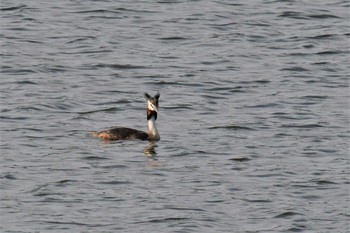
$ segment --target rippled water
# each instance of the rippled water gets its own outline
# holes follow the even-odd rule
[[[0,171],[1,191],[1,219],[0,228],[2,232],[349,232],[349,227],[349,24],[349,1],[261,1],[253,0],[183,1],[78,1],[29,1],[21,2],[2,0],[1,5],[1,163]],[[153,144],[137,141],[107,143],[89,136],[89,132],[118,126],[146,129],[145,102],[142,94],[146,91],[153,93],[160,91],[160,111],[157,123],[162,140]]]

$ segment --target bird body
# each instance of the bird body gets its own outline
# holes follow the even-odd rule
[[[160,140],[160,136],[157,129],[156,124],[157,115],[158,111],[158,106],[159,106],[158,102],[160,95],[158,92],[153,98],[148,93],[144,93],[147,101],[147,113],[148,129],[147,133],[142,131],[130,128],[122,127],[115,127],[108,130],[97,132],[92,133],[93,136],[98,137],[105,140],[148,140],[155,141]]]

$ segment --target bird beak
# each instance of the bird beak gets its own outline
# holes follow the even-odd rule
[[[153,110],[158,113],[158,109],[155,105]]]

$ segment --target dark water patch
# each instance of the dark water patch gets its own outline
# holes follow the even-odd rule
[[[89,67],[94,68],[110,68],[120,70],[138,69],[145,69],[149,67],[139,65],[125,64],[111,64],[103,63],[99,63],[97,64],[93,64],[89,65]]]
[[[96,9],[92,10],[84,10],[71,12],[71,13],[78,14],[88,14],[90,15],[92,13],[104,13],[102,14],[109,13],[120,13],[120,12],[108,9],[109,10],[105,9]]]
[[[266,199],[243,199],[241,200],[249,203],[270,203],[273,201]]]
[[[317,40],[320,39],[329,39],[337,35],[333,34],[320,34],[322,35],[318,35],[310,37],[308,38],[313,40],[315,39]]]
[[[14,11],[23,9],[27,7],[27,5],[23,4],[19,4],[19,5],[7,7],[1,8],[0,7],[0,11]]]
[[[341,17],[335,15],[329,14],[315,14],[311,15],[306,16],[313,19],[326,19],[330,18],[341,19]]]
[[[246,157],[234,157],[236,158],[231,158],[228,160],[239,162],[246,162],[252,160]]]
[[[113,52],[113,50],[105,49],[84,49],[84,50],[72,53],[65,53],[68,54],[93,54],[104,53],[102,54]]]
[[[159,177],[166,177],[167,175],[161,172],[147,171],[141,172],[142,175],[149,175]]]
[[[132,184],[134,183],[130,181],[114,180],[113,181],[109,181],[97,182],[99,184],[116,185],[127,185]]]
[[[22,133],[27,131],[36,132],[43,132],[43,130],[38,128],[22,127],[17,127],[19,128],[14,128],[3,130],[6,131],[14,131],[12,132],[18,131],[22,132]],[[43,136],[44,138],[44,135]]]
[[[333,154],[338,152],[338,150],[332,149],[325,149],[319,148],[321,149],[317,149],[317,151],[325,153]]]
[[[265,103],[267,104],[262,104],[247,106],[243,106],[246,108],[270,108],[280,106],[280,104],[278,103]]]
[[[280,126],[283,128],[301,128],[310,129],[315,128],[324,127],[323,125],[319,124],[315,123],[317,124],[284,124]]]
[[[157,218],[146,221],[143,221],[135,222],[136,224],[141,223],[164,223],[178,221],[190,220],[190,218],[182,217],[169,217],[165,218]]]
[[[88,111],[77,112],[77,114],[84,115],[86,115],[100,112],[111,113],[115,112],[119,110],[119,108],[115,107],[112,107],[108,108],[100,109]]]
[[[38,72],[34,69],[22,68],[14,68],[16,69],[10,68],[12,69],[3,70],[0,72],[4,74],[15,75],[23,75],[34,74]]]
[[[175,106],[165,106],[163,107],[162,105],[162,108],[170,110],[179,110],[183,111],[188,110],[192,110],[196,108],[191,104],[179,104]]]
[[[260,80],[254,80],[250,81],[242,80],[237,83],[241,84],[248,85],[252,87],[259,87],[259,86],[255,84],[266,84],[270,82],[271,81],[264,80],[266,79],[262,79]]]
[[[289,218],[299,215],[303,215],[301,214],[296,212],[288,211],[289,212],[285,212],[281,214],[275,216],[274,218]]]
[[[294,227],[284,230],[287,232],[305,232],[305,228],[308,228],[305,226],[302,226],[298,227]]]
[[[205,86],[204,84],[197,82],[186,81],[186,82],[175,81],[167,80],[153,80],[145,82],[148,84],[152,84],[158,86],[158,85],[163,86],[179,86],[196,87],[200,87]],[[139,77],[153,78],[163,79],[167,77],[159,76],[141,76]]]
[[[298,52],[296,53],[295,52],[287,54],[290,56],[298,56],[303,57],[311,55],[310,53],[306,53]]]
[[[29,118],[27,117],[12,117],[1,115],[0,114],[0,119],[5,120],[21,121],[27,120]]]
[[[37,85],[38,83],[32,81],[26,80],[22,80],[24,81],[20,81],[16,82],[17,84],[22,85]]]
[[[57,196],[63,196],[64,194],[64,193],[51,190],[48,188],[41,188],[31,192],[33,196],[38,197]]]
[[[297,19],[307,19],[307,18],[303,13],[294,11],[286,11],[282,12],[279,16],[278,14],[278,17],[283,17]]]
[[[61,187],[65,186],[72,183],[76,182],[78,181],[74,180],[73,180],[66,179],[62,180],[55,182],[56,186]]]
[[[83,157],[82,159],[87,160],[108,160],[109,158],[98,156],[85,156],[87,157]]]
[[[302,46],[307,49],[313,48],[316,46],[312,44],[306,44]]]
[[[187,40],[188,38],[178,36],[175,36],[171,37],[167,37],[157,38],[160,40],[167,40],[165,41],[172,40],[170,41],[175,40]]]
[[[347,51],[343,51],[331,50],[325,50],[327,51],[323,51],[315,53],[317,55],[338,55],[344,53],[348,53]]]
[[[237,92],[245,92],[244,87],[242,86],[236,86],[234,87],[215,87],[206,89],[207,92],[212,93],[223,93],[225,94]]]
[[[307,157],[317,157],[319,154],[320,153],[309,151],[301,153]]]
[[[313,182],[319,185],[333,185],[338,183],[332,181],[326,180],[314,180],[310,181]]]
[[[288,67],[280,69],[282,71],[287,71],[300,72],[304,72],[309,71],[308,69],[298,66],[294,66],[292,67]]]
[[[109,165],[103,166],[99,166],[99,168],[108,169],[124,169],[128,168],[128,166],[119,164],[115,164],[117,165]]]
[[[130,9],[132,8],[117,7],[119,8],[115,8],[114,10],[124,12],[133,12],[143,14],[143,13],[150,14],[155,14],[160,12],[158,11],[154,11],[142,9],[143,10],[136,9],[134,8]]]
[[[66,66],[54,65],[56,66],[48,65],[41,65],[35,68],[37,72],[48,74],[49,73],[62,73],[66,72],[70,70],[70,68]]]
[[[300,197],[308,200],[314,200],[322,198],[320,197],[322,196],[314,195],[303,195]]]
[[[42,223],[45,223],[57,225],[66,225],[81,226],[85,226],[93,228],[96,227],[105,227],[113,225],[114,224],[98,224],[86,223],[74,221],[51,221],[43,220]]]
[[[228,63],[232,61],[225,59],[220,59],[222,60],[208,61],[203,61],[199,63],[207,66],[211,65],[215,65],[219,64]]]
[[[310,64],[313,65],[323,65],[321,66],[326,65],[332,64],[330,62],[322,61],[317,61],[319,62],[314,62]]]
[[[46,204],[53,203],[59,203],[63,204],[70,203],[77,203],[81,200],[69,200],[62,198],[55,197],[49,196],[43,196],[39,201],[38,199],[38,203]]]
[[[186,211],[192,211],[201,212],[205,212],[205,210],[204,209],[196,208],[191,208],[181,207],[170,205],[165,205],[164,208],[167,209],[177,210]]]
[[[220,93],[215,93],[215,95],[211,94],[207,95],[209,94],[202,94],[201,96],[207,99],[207,104],[208,104],[207,108],[211,110],[213,110],[213,109],[209,107],[211,106],[210,105],[214,104],[213,105],[217,104],[217,102],[213,100],[220,100],[227,99],[226,95],[228,94],[221,93],[219,94]]]
[[[99,9],[87,10],[73,11],[70,13],[75,14],[85,14],[89,16],[90,16],[93,14],[102,14],[103,16],[110,17],[112,17],[108,15],[119,15],[115,17],[121,19],[127,17],[124,12],[129,13],[138,13],[142,15],[143,14],[150,14],[160,13],[157,11],[144,10],[139,10],[135,8],[130,9],[132,8],[116,7],[114,7],[110,9]],[[123,14],[121,17],[120,14]]]
[[[98,38],[94,36],[85,36],[83,37],[75,38],[67,41],[66,44],[69,44],[80,43],[87,40],[95,40]]]
[[[253,83],[264,84],[270,83],[271,81],[264,79],[260,79],[262,80],[254,80]]]
[[[6,179],[13,180],[17,179],[15,176],[9,173],[4,173],[6,174],[1,174],[0,177],[0,179]]]
[[[295,135],[288,133],[276,133],[275,136],[275,138],[286,137],[290,137],[295,136]]]
[[[41,41],[28,39],[24,39],[26,40],[20,40],[23,42],[27,42],[31,44],[45,44]]]
[[[252,174],[247,176],[252,177],[262,177],[260,178],[267,177],[281,177],[285,176],[284,174],[280,173],[267,173],[271,171],[267,171],[266,173],[262,174]]]
[[[204,202],[212,204],[219,203],[223,203],[227,201],[223,199],[218,199],[216,200],[207,200]]]
[[[7,72],[5,71],[10,70],[15,69],[11,66],[2,65],[1,67],[0,65],[0,73],[3,73],[4,71]]]
[[[209,129],[222,129],[237,130],[256,130],[253,128],[244,126],[234,125],[224,125],[220,126],[215,126],[207,128]]]

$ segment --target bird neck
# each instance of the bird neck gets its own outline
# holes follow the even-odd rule
[[[151,140],[159,140],[160,138],[160,136],[157,129],[155,120],[155,116],[151,116],[148,120],[148,134]]]

